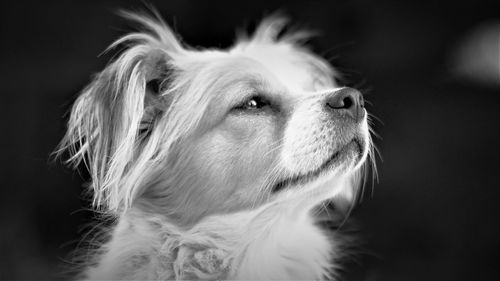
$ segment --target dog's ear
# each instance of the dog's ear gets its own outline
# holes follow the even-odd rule
[[[112,211],[119,211],[130,205],[137,191],[136,185],[122,182],[124,176],[130,169],[133,161],[137,156],[155,121],[168,106],[168,95],[163,94],[174,72],[172,59],[184,51],[174,33],[161,20],[138,14],[123,13],[126,17],[139,22],[146,31],[128,34],[109,47],[127,45],[126,50],[100,73],[95,78],[74,103],[68,124],[68,130],[57,152],[69,151],[70,157],[68,161],[76,167],[83,161],[91,174],[94,193],[94,204]]]

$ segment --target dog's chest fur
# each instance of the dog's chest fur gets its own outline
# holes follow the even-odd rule
[[[195,279],[214,280],[228,279],[237,280],[319,280],[329,277],[335,245],[315,224],[309,213],[294,217],[282,212],[283,210],[271,207],[260,211],[244,212],[231,215],[214,216],[201,222],[188,230],[182,230],[159,218],[145,217],[137,212],[130,212],[120,220],[109,243],[105,247],[97,266],[90,269],[85,277],[94,280],[98,279],[153,280],[191,280]]]

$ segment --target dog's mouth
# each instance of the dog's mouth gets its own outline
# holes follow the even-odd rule
[[[362,157],[364,151],[364,147],[361,139],[355,137],[351,141],[335,152],[318,168],[312,171],[279,181],[273,186],[272,191],[273,193],[278,192],[286,188],[293,186],[302,185],[313,181],[318,178],[323,174],[328,171],[333,167],[340,156],[344,154],[353,146],[357,153],[356,161],[360,161]]]

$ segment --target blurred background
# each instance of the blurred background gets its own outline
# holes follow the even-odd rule
[[[232,43],[236,28],[252,28],[263,15],[279,10],[291,16],[293,23],[322,31],[321,36],[310,41],[312,48],[330,60],[344,75],[345,84],[361,87],[370,103],[368,110],[382,121],[374,121],[374,129],[382,137],[375,140],[384,160],[378,159],[380,179],[371,193],[369,185],[362,201],[352,215],[363,243],[355,258],[348,260],[343,276],[348,280],[500,280],[500,188],[499,184],[500,92],[500,12],[498,1],[279,1],[268,0],[243,3],[235,1],[150,1],[191,46],[228,47]],[[89,202],[82,198],[83,184],[86,178],[56,162],[51,162],[49,157],[64,133],[65,114],[77,94],[89,81],[92,74],[102,69],[112,55],[98,56],[112,41],[130,29],[130,25],[114,13],[118,9],[144,9],[143,1],[5,1],[0,4],[0,80],[1,148],[0,231],[0,280],[65,279],[61,274],[69,252],[77,246],[94,214],[88,210]]]

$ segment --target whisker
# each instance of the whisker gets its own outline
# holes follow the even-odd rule
[[[371,121],[375,120],[376,121],[380,123],[381,125],[385,125],[383,121],[375,115],[373,113],[369,113],[368,115],[368,119]]]

